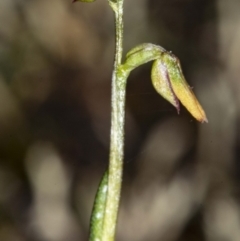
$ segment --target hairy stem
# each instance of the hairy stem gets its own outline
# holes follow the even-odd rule
[[[123,4],[124,0],[113,1],[113,0],[109,2],[113,9],[115,14],[116,34],[116,42],[115,57],[114,68],[112,76],[112,88],[111,111],[111,123],[110,146],[110,151],[108,175],[108,188],[106,202],[106,206],[103,224],[102,237],[102,241],[113,241],[115,237],[117,218],[120,198],[122,178],[123,160],[124,136],[125,107],[126,78],[127,76],[126,72],[122,71],[120,67],[121,65],[122,56],[123,28]]]

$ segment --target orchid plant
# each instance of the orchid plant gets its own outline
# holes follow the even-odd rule
[[[181,66],[177,57],[170,52],[159,46],[149,43],[140,44],[128,52],[124,62],[122,61],[123,43],[123,17],[124,7],[123,9],[124,0],[107,0],[115,15],[116,38],[115,45],[115,55],[114,66],[112,76],[111,118],[110,150],[109,165],[108,169],[104,175],[97,192],[92,213],[89,241],[113,241],[115,238],[117,219],[122,184],[124,135],[125,109],[125,100],[127,79],[132,70],[148,62],[153,61],[151,75],[152,83],[155,89],[161,96],[172,104],[176,109],[179,114],[180,108],[179,100],[183,104],[190,113],[200,122],[208,122],[205,113],[190,87],[187,83],[182,72]],[[93,2],[96,0],[73,0],[73,2]]]

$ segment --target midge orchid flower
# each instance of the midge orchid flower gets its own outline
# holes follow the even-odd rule
[[[208,122],[205,113],[193,92],[191,88],[186,81],[182,72],[181,66],[179,60],[172,54],[168,52],[165,52],[160,59],[155,60],[152,69],[152,81],[153,85],[158,93],[176,107],[179,114],[180,110],[179,100],[186,108],[198,121],[202,122]]]
[[[130,71],[138,66],[153,60],[154,62],[152,67],[151,76],[153,85],[157,92],[164,98],[168,101],[176,108],[178,113],[180,112],[180,106],[179,101],[182,103],[194,118],[201,122],[208,122],[207,118],[204,111],[201,106],[193,92],[191,88],[186,81],[181,68],[180,62],[177,57],[160,46],[152,44],[146,43],[138,46],[131,50],[127,55],[126,61],[121,67],[129,71]]]

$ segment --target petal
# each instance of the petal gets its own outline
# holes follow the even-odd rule
[[[179,101],[178,101],[177,97],[174,92],[169,78],[167,68],[161,59],[158,59],[154,61],[152,68],[151,75],[152,83],[155,89],[162,97],[168,101],[176,108],[178,113],[179,113],[180,109]]]
[[[208,122],[206,115],[203,109],[190,87],[186,81],[182,72],[181,66],[179,61],[173,54],[169,53],[164,53],[163,56],[163,60],[167,68],[173,90],[180,101],[192,115],[194,117],[199,121],[202,122]]]

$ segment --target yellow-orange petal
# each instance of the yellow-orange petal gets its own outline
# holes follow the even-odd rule
[[[190,87],[186,81],[184,76],[182,72],[181,66],[179,61],[175,56],[170,53],[164,53],[163,56],[163,61],[166,65],[173,90],[177,97],[180,101],[192,115],[194,117],[199,121],[203,123],[204,122],[208,122],[206,115],[203,109]]]

